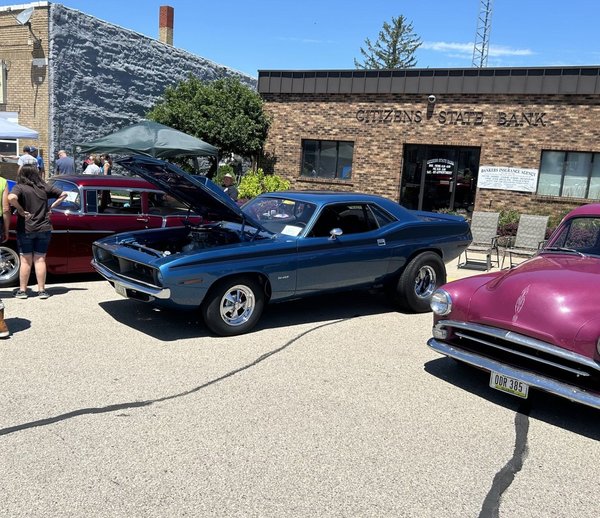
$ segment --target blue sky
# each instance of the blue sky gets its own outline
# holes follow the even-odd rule
[[[384,21],[390,21],[393,16],[404,15],[413,25],[414,32],[424,41],[417,54],[418,68],[471,67],[480,0],[298,0],[222,0],[217,2],[202,0],[63,0],[62,4],[151,37],[158,37],[158,14],[160,5],[170,5],[175,9],[174,45],[216,62],[255,76],[258,70],[352,69],[366,38],[375,41]],[[600,38],[597,25],[600,18],[600,0],[494,0],[488,66],[507,66],[511,67],[593,65],[600,65]],[[1,2],[7,6],[15,3]]]

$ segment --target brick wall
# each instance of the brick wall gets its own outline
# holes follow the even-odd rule
[[[273,119],[265,151],[274,157],[276,172],[292,182],[292,187],[298,189],[321,188],[335,190],[350,190],[379,194],[399,201],[404,144],[419,144],[481,147],[480,165],[504,166],[539,169],[542,149],[600,152],[600,98],[596,96],[582,96],[438,95],[433,108],[427,101],[427,96],[399,94],[325,95],[263,94],[266,110]],[[315,179],[300,177],[302,139],[331,140],[346,140],[354,142],[352,181]],[[528,213],[561,213],[587,200],[575,200],[571,202],[510,191],[481,189],[477,193],[475,210],[500,210],[513,207]],[[522,113],[539,115],[522,117]]]
[[[48,66],[37,66],[33,63],[40,64],[47,58],[48,40],[48,7],[36,8],[30,20],[31,24],[31,33],[27,26],[19,25],[12,14],[19,14],[20,10],[14,12],[0,11],[0,33],[1,37],[0,58],[5,61],[7,69],[6,75],[7,93],[4,105],[0,105],[0,111],[18,112],[18,123],[39,131],[39,140],[31,140],[21,139],[19,145],[21,149],[25,145],[34,145],[40,149],[42,155],[47,158],[49,142],[48,119],[49,115],[48,88]],[[3,163],[3,169],[11,166]]]

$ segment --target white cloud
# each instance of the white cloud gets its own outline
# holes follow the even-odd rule
[[[470,58],[473,53],[474,43],[432,42],[423,42],[420,49],[448,54],[454,57]],[[506,46],[496,45],[490,45],[488,52],[488,56],[492,57],[511,56],[529,56],[535,54],[529,49],[514,49]]]

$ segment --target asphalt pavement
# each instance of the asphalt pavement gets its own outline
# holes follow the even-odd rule
[[[10,289],[0,290],[12,335],[0,343],[0,517],[78,517],[281,516],[431,517],[597,517],[600,426],[597,411],[535,392],[525,401],[490,389],[487,375],[437,355],[426,346],[431,326],[431,314],[412,315],[396,312],[379,293],[352,293],[270,306],[254,333],[230,338],[213,337],[195,315],[155,310],[152,306],[120,298],[107,282],[92,277],[51,280],[48,299],[14,299]],[[449,279],[478,272],[448,266]]]

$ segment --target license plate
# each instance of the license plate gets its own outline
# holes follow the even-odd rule
[[[515,378],[491,371],[490,376],[490,381],[489,386],[495,389],[523,398],[528,398],[528,390],[529,386],[525,383]]]
[[[114,285],[116,293],[126,298],[127,298],[127,295],[126,288],[122,285],[118,283],[114,283],[116,284]]]

